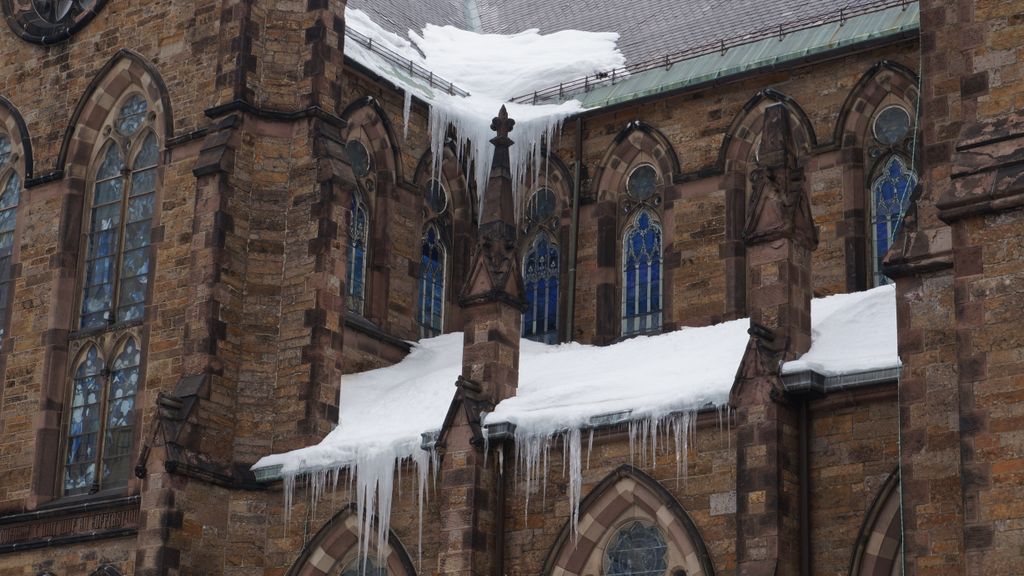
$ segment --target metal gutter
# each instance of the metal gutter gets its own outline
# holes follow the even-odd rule
[[[889,383],[896,383],[899,377],[900,366],[849,374],[827,376],[813,370],[781,375],[785,392],[793,394],[810,393],[826,394],[843,390]]]

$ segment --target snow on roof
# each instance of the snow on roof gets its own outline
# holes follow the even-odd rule
[[[615,413],[629,412],[628,419],[657,418],[673,412],[725,405],[748,339],[748,320],[742,319],[705,327],[687,327],[666,334],[639,337],[603,347],[575,343],[548,345],[522,340],[520,362],[520,381],[516,396],[501,402],[485,421],[485,425],[508,422],[539,436],[589,426],[593,418]],[[404,361],[389,367],[343,377],[339,402],[339,425],[318,445],[262,458],[253,468],[281,465],[285,475],[329,468],[383,455],[405,458],[419,451],[422,434],[439,429],[455,392],[454,384],[461,371],[463,333],[453,333],[418,341]],[[784,364],[783,373],[813,370],[826,375],[849,374],[899,366],[897,351],[894,287],[890,285],[859,293],[832,296],[812,301],[812,348],[801,359]]]

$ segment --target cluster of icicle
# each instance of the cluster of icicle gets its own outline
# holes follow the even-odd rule
[[[547,476],[550,468],[549,456],[551,447],[561,444],[563,474],[568,478],[567,494],[569,499],[571,532],[574,539],[578,536],[579,509],[582,495],[582,476],[584,469],[589,469],[595,429],[575,427],[553,432],[536,430],[520,426],[515,431],[516,459],[516,484],[522,483],[525,496],[525,515],[529,514],[530,496],[540,488],[542,499],[546,499]],[[697,410],[688,410],[628,421],[630,464],[644,468],[656,466],[658,455],[674,451],[677,481],[686,479],[688,467],[688,453],[696,433]],[[718,407],[719,428],[729,421],[728,407]],[[585,462],[581,440],[585,431],[587,439]]]
[[[377,565],[385,565],[393,499],[396,495],[401,499],[402,471],[405,466],[412,466],[417,477],[416,497],[419,510],[418,529],[418,563],[422,564],[423,513],[429,497],[430,477],[436,483],[438,468],[437,454],[434,450],[426,451],[417,447],[410,452],[395,445],[391,450],[376,451],[358,456],[354,462],[297,474],[284,474],[285,526],[289,523],[296,481],[304,479],[310,500],[310,517],[315,515],[317,505],[329,491],[336,492],[342,475],[346,480],[346,494],[355,494],[358,535],[359,557],[365,560],[370,557],[370,535],[375,534],[377,545],[374,552]]]
[[[429,123],[432,160],[432,175],[440,175],[447,138],[454,128],[454,147],[459,165],[472,166],[472,174],[467,176],[476,187],[478,209],[482,209],[493,158],[493,147],[489,141],[496,135],[490,127],[490,119],[497,115],[501,103],[488,99],[469,99],[439,95],[431,102]],[[517,106],[509,104],[509,114],[516,122],[510,137],[515,142],[510,149],[510,168],[517,213],[519,209],[520,196],[529,175],[537,182],[541,171],[547,167],[541,145],[553,146],[555,137],[560,134],[563,120],[576,110],[569,107],[550,107],[541,114],[538,107]],[[487,109],[481,108],[481,101],[486,102]]]

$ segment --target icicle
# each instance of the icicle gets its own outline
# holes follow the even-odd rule
[[[407,140],[408,134],[412,100],[412,91],[407,88],[404,91],[403,116],[403,138]]]
[[[570,518],[574,544],[577,540],[578,534],[579,509],[581,494],[582,482],[580,432],[579,428],[573,428],[564,435],[563,447],[568,444],[568,457],[570,466],[569,479],[569,486]]]
[[[590,428],[588,432],[588,437],[587,460],[587,468],[589,471],[590,465],[590,459],[592,451],[594,435],[594,429]]]

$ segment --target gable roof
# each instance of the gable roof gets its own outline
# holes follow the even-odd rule
[[[620,34],[619,47],[631,65],[720,41],[748,37],[752,40],[801,24],[805,25],[844,12],[861,12],[894,4],[892,0],[639,0],[627,3],[616,0],[350,0],[348,6],[365,11],[381,26],[403,37],[411,30],[418,32],[427,24],[448,25],[485,33],[510,34],[533,28],[548,33],[564,30],[580,30],[596,32],[616,32]]]

